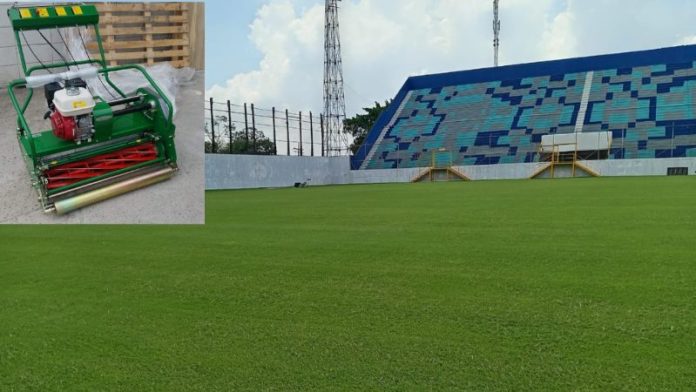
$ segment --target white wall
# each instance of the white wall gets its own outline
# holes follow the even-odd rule
[[[312,185],[355,184],[364,183],[409,182],[421,169],[369,170],[350,171],[349,157],[310,157],[207,154],[206,159],[206,189],[233,189],[287,187],[292,186],[296,182],[307,182]]]
[[[206,189],[227,189],[277,187],[286,187],[291,186],[296,182],[303,182],[311,179],[309,184],[318,185],[324,185],[340,183],[348,165],[348,157],[297,157],[206,154]]]
[[[290,187],[296,182],[303,182],[309,180],[309,185],[324,185],[410,182],[423,168],[350,171],[349,157],[302,157],[207,154],[205,159],[206,173],[206,190],[225,189]],[[583,161],[583,163],[603,176],[641,176],[666,175],[667,167],[688,167],[690,176],[696,174],[696,158],[666,158],[659,159]],[[456,167],[472,180],[527,179],[545,163],[520,163],[516,164],[469,166]]]
[[[661,159],[645,159],[623,160],[611,160],[583,161],[584,164],[604,176],[655,176],[666,175],[668,167],[688,167],[688,171],[689,175],[696,175],[696,158],[663,158]]]

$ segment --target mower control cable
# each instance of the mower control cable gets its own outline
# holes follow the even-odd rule
[[[71,51],[60,30],[62,29],[58,28],[55,29],[59,36],[67,51],[69,56],[72,60],[74,65],[78,68],[78,71],[80,69],[80,65],[78,64],[76,59],[73,55]]]
[[[55,48],[55,47],[44,35],[40,29],[37,29],[38,34],[42,37],[45,42],[56,52],[66,65],[65,65],[68,70],[69,70],[69,63],[63,54]]]
[[[28,49],[29,49],[32,54],[42,67],[48,71],[48,73],[52,74],[53,73],[49,67],[48,69],[45,65],[38,56],[37,56],[32,47],[27,39],[23,30],[21,30],[21,33],[24,40]]]
[[[88,60],[91,62],[93,61],[89,53],[88,49],[81,32],[80,28],[76,25],[77,32],[81,40],[84,52],[86,55]],[[100,82],[104,88],[106,92],[108,92],[112,99],[116,99],[118,98],[106,85],[103,80],[102,80],[100,75],[97,75],[97,78]],[[102,66],[104,66],[103,63]]]

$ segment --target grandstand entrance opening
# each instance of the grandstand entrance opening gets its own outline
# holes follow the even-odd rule
[[[471,180],[459,169],[453,166],[453,159],[452,152],[444,147],[431,152],[431,166],[425,169],[412,179],[412,182],[419,182],[452,181],[467,181]]]

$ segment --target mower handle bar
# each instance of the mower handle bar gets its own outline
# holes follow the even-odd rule
[[[41,87],[51,83],[69,80],[77,78],[90,79],[94,78],[98,76],[98,69],[95,67],[89,67],[76,70],[69,70],[65,72],[31,76],[26,77],[26,86],[29,88]]]

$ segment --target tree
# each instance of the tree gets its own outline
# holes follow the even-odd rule
[[[205,138],[205,153],[216,153],[225,151],[224,146],[224,141],[223,139],[227,130],[227,118],[224,116],[216,116],[213,120],[212,128],[209,119],[206,119],[204,128]],[[213,133],[213,128],[214,126],[214,136]]]
[[[214,121],[213,125],[215,128],[215,139],[213,139],[213,133],[210,125],[210,121],[206,119],[205,122],[205,150],[206,154],[213,153],[220,151],[220,134],[218,130],[218,125],[217,121]]]
[[[215,132],[214,139],[210,121],[206,119],[205,128],[205,153],[212,153],[248,154],[265,155],[276,155],[274,143],[259,130],[253,131],[250,127],[248,132],[243,130],[238,131],[234,122],[230,125],[226,115],[214,116],[213,123]]]
[[[351,134],[354,140],[350,148],[353,154],[356,154],[366,138],[367,134],[374,125],[381,114],[390,104],[392,100],[386,100],[383,106],[379,102],[375,102],[375,106],[362,109],[367,113],[363,114],[357,114],[351,118],[347,118],[344,122],[344,132]]]
[[[232,154],[244,154],[267,155],[276,155],[275,147],[272,141],[264,135],[264,133],[258,130],[249,129],[248,140],[246,131],[232,131],[231,149],[230,150]],[[254,135],[255,137],[255,147],[254,144]]]

